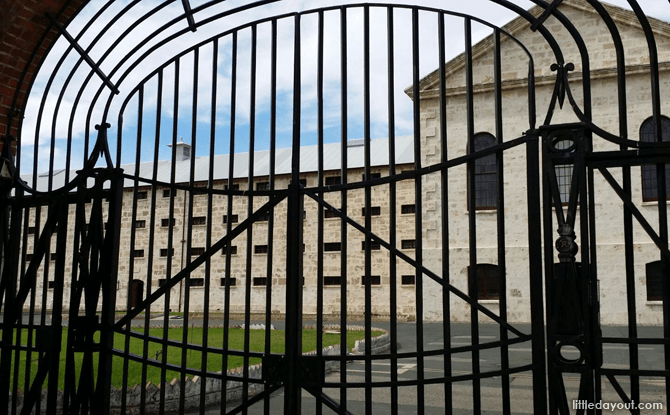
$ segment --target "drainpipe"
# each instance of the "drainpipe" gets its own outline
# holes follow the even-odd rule
[[[186,239],[185,241],[186,221],[187,217],[186,212],[187,205],[186,202],[187,196],[186,198],[187,191],[184,191],[183,215],[182,226],[181,252],[180,265],[180,270],[183,270],[184,266],[185,254],[185,245]],[[179,283],[179,297],[178,312],[182,312],[183,280],[182,278]]]

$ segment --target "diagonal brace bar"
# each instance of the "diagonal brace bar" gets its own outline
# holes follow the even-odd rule
[[[97,63],[96,64],[88,54],[67,31],[51,14],[47,13],[45,14],[58,30],[68,41],[71,45],[82,57],[96,73],[102,80],[117,96],[120,92],[118,89],[111,81],[102,71]]]
[[[666,247],[665,249],[661,239],[649,223],[633,203],[611,174],[606,168],[599,168],[599,170],[603,176],[623,202],[640,224],[665,257],[670,261],[670,252]]]
[[[189,28],[192,32],[196,32],[197,28],[194,19],[189,0],[182,0],[182,3],[185,13],[189,27]]]
[[[436,274],[418,263],[414,260],[375,234],[370,230],[361,225],[321,198],[307,190],[303,192],[318,203],[332,211],[336,215],[345,221],[365,235],[369,237],[391,252],[429,277],[437,283],[448,288],[448,290],[499,324],[520,337],[525,335],[495,314],[452,285]]]
[[[217,252],[224,248],[228,243],[247,229],[255,222],[283,200],[285,197],[274,197],[250,216],[208,249],[206,252],[194,260],[187,266],[174,276],[166,281],[159,289],[154,292],[131,311],[117,322],[114,326],[115,330],[119,330],[131,320],[142,312],[147,306],[155,301],[163,295],[170,289],[210,258]]]

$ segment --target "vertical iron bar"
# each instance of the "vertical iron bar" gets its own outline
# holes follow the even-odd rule
[[[149,233],[147,266],[146,279],[146,299],[151,293],[152,282],[155,238],[156,216],[156,186],[152,186],[151,212]],[[156,112],[153,164],[152,178],[157,181],[158,173],[158,166],[161,126],[161,121],[163,90],[163,70],[161,69],[157,75],[157,89]],[[147,361],[149,354],[149,342],[145,340],[143,343],[142,362],[142,378],[141,385],[147,385]],[[143,332],[145,339],[149,336],[151,313],[151,304],[150,302],[145,310],[144,325]],[[140,395],[140,415],[144,415],[145,411],[146,395],[146,388],[141,388]],[[170,197],[173,198],[173,189],[170,189]]]
[[[324,143],[324,104],[323,100],[324,78],[324,13],[321,9],[318,14],[317,77],[317,90],[318,120],[317,124],[318,156],[317,186],[320,190],[323,185],[324,151],[323,147]],[[323,208],[322,204],[317,204],[317,260],[317,304],[316,315],[317,341],[316,345],[317,349],[317,357],[322,358],[323,340],[323,303],[324,299],[323,284],[323,248],[324,238],[323,229],[324,225]],[[323,410],[323,405],[321,395],[323,391],[320,385],[317,387],[316,400],[316,415],[321,415]],[[324,197],[324,192],[318,192],[319,197]]]
[[[237,59],[238,55],[237,34],[236,30],[232,34],[231,68],[230,128],[229,137],[229,159],[228,182],[228,189],[232,191],[234,183],[234,165],[236,114],[237,74]],[[231,259],[232,251],[230,242],[226,246],[225,280],[223,337],[222,356],[222,373],[227,374],[228,353],[229,341],[230,307]],[[232,222],[233,198],[232,194],[228,194],[227,201],[227,215],[226,234],[230,234],[232,230]],[[224,376],[221,383],[222,387],[221,396],[226,396],[227,392],[228,377]],[[223,398],[221,401],[221,415],[226,414],[227,402]]]
[[[176,177],[176,167],[178,126],[179,108],[179,88],[180,60],[176,59],[174,64],[175,68],[174,78],[173,101],[173,116],[171,158],[171,175],[170,179],[171,189],[174,189]],[[168,289],[165,293],[164,311],[162,340],[163,340],[161,356],[161,374],[160,381],[166,381],[167,361],[168,348],[167,344],[168,336],[171,299],[171,293],[172,289]],[[176,225],[175,210],[175,200],[176,192],[170,192],[168,240],[165,281],[168,281],[172,275],[172,265],[174,246],[173,242],[174,234],[174,229]],[[159,396],[159,415],[165,413],[165,388],[161,388]],[[184,192],[184,199],[186,196],[186,192]]]
[[[205,288],[203,310],[202,340],[203,350],[201,356],[201,364],[202,376],[200,395],[200,414],[204,415],[206,403],[206,396],[207,376],[206,378],[208,353],[207,354],[210,305],[211,275],[211,258],[207,258],[205,265]],[[212,79],[210,109],[210,132],[208,186],[209,190],[214,188],[214,160],[216,137],[216,123],[218,72],[218,43],[219,39],[215,38],[212,45]],[[213,205],[213,194],[208,192],[207,208],[206,250],[211,249],[212,237]]]
[[[340,344],[341,349],[340,362],[340,405],[343,412],[347,411],[347,372],[346,367],[347,363],[346,352],[348,350],[346,330],[347,324],[347,276],[347,224],[343,218],[340,222],[341,259],[340,266],[341,277],[340,304],[341,333]],[[347,173],[348,159],[347,147],[348,133],[348,112],[347,99],[348,95],[347,48],[347,10],[343,5],[340,9],[340,52],[341,102],[341,183],[345,185],[348,181]],[[343,189],[340,194],[342,215],[347,215],[347,191]]]
[[[441,183],[442,253],[442,277],[445,282],[442,291],[443,342],[444,346],[443,366],[445,381],[444,388],[445,398],[444,405],[445,415],[451,415],[453,411],[453,386],[451,380],[452,373],[451,350],[450,299],[450,293],[448,286],[450,279],[450,271],[449,208],[448,203],[449,193],[449,170],[444,168],[441,172]],[[441,161],[444,162],[448,160],[446,90],[446,62],[445,17],[443,13],[438,13],[438,22],[439,74],[439,109],[440,147]]]
[[[416,339],[417,361],[417,409],[420,414],[424,412],[424,363],[423,354],[424,350],[423,343],[423,276],[420,267],[422,263],[422,176],[417,175],[414,182],[416,211],[415,216],[415,260],[419,266],[415,270],[415,289]],[[421,132],[420,91],[419,14],[418,8],[414,7],[412,11],[412,53],[413,75],[413,123],[414,145],[414,168],[418,171],[421,167]]]
[[[504,163],[503,152],[499,151],[496,155],[496,168],[498,198],[497,205],[497,250],[499,273],[499,315],[503,320],[507,321],[507,295],[505,246],[506,248],[505,231],[504,174]],[[500,30],[494,29],[494,71],[495,117],[496,143],[501,145],[504,140],[502,100],[502,88]],[[502,406],[503,414],[510,414],[510,378],[508,373],[503,373],[501,377],[502,397]],[[500,347],[501,357],[501,367],[504,372],[509,369],[508,345],[504,344]],[[508,341],[508,331],[501,325],[500,330],[500,341]]]
[[[469,294],[474,301],[478,301],[478,292],[477,282],[478,278],[477,265],[476,199],[475,174],[475,160],[468,162],[467,166],[468,176],[468,205],[469,227]],[[466,66],[465,70],[466,82],[467,127],[468,149],[469,154],[475,153],[474,134],[474,105],[473,74],[471,26],[471,19],[465,19],[465,54]],[[474,348],[472,352],[472,370],[474,374],[480,374],[480,356],[478,348],[479,341],[478,310],[471,307],[471,341]],[[473,378],[473,413],[481,414],[481,381]]]
[[[372,311],[371,298],[372,294],[371,289],[371,253],[370,248],[371,238],[367,234],[365,238],[364,267],[364,285],[365,295],[364,299],[365,319],[364,335],[365,343],[365,411],[367,415],[372,415],[372,389],[371,385],[372,379],[371,344],[371,317]],[[370,181],[370,141],[371,135],[370,126],[370,27],[369,6],[364,6],[363,11],[364,15],[363,40],[363,101],[364,109],[363,113],[364,135],[364,181]],[[365,229],[371,229],[371,188],[368,183],[364,188],[365,224]]]
[[[129,288],[126,305],[126,311],[130,313],[132,284],[134,272],[134,254],[136,238],[136,232],[135,223],[137,219],[137,204],[138,180],[135,178],[133,186],[133,194],[131,212],[131,231],[128,252],[129,263],[128,266],[128,288]],[[140,176],[140,170],[142,139],[144,107],[144,84],[138,89],[138,105],[137,109],[138,113],[136,148],[135,167],[134,174],[136,178]],[[130,345],[130,333],[132,320],[130,320],[126,326],[126,333],[124,337],[124,348],[123,369],[121,395],[121,404],[120,413],[126,413],[128,372]]]
[[[270,189],[274,191],[275,185],[276,153],[277,100],[277,21],[272,19],[271,26],[271,64],[270,83],[270,146],[269,177]],[[274,226],[274,207],[269,211],[268,232],[268,246],[267,269],[266,303],[265,328],[265,355],[271,354],[271,338],[272,310],[272,290],[274,270],[273,269],[273,248]],[[264,415],[270,415],[270,396],[266,396],[264,400]],[[265,384],[263,389],[267,392],[270,388],[270,385]]]
[[[538,134],[537,130],[529,130],[528,135],[528,141],[526,149],[527,175],[528,232],[529,252],[529,275],[531,318],[532,347],[533,381],[533,405],[535,414],[547,413],[546,386],[544,312],[542,299],[543,291],[542,276],[541,233],[540,200],[540,178]],[[545,198],[545,260],[548,264],[553,263],[553,243],[551,243],[551,207],[547,200],[549,193],[547,180],[545,178],[544,182]],[[548,319],[550,310],[548,301],[547,308]],[[547,288],[547,298],[549,298],[549,288]],[[550,385],[554,379],[550,377]],[[554,405],[552,412],[556,410]]]
[[[188,214],[182,217],[187,218],[186,231],[186,258],[182,263],[187,266],[191,263],[193,239],[193,222],[194,200],[195,157],[197,146],[197,127],[199,58],[199,48],[195,48],[193,52],[192,103],[191,116],[191,143],[190,164],[188,202]],[[179,405],[179,412],[184,414],[185,406],[186,384],[186,369],[188,361],[188,355],[190,346],[188,346],[188,338],[190,315],[190,287],[191,276],[189,272],[184,279],[184,283],[183,300],[181,297],[179,302],[183,302],[183,315],[181,359],[181,375]],[[182,259],[184,255],[183,238],[182,238]],[[206,330],[205,326],[202,330]]]
[[[246,261],[245,304],[245,312],[243,372],[242,394],[243,408],[243,415],[247,414],[248,389],[249,365],[250,327],[251,297],[252,274],[253,227],[249,227],[247,231],[246,246],[247,244]],[[255,24],[251,26],[251,56],[249,124],[249,156],[248,179],[248,186],[249,190],[253,190],[254,178],[255,144],[256,80],[257,44],[257,27]],[[254,199],[251,194],[247,200],[247,218],[253,214],[253,203]]]
[[[387,6],[387,53],[388,59],[387,64],[388,98],[388,120],[389,176],[396,176],[395,128],[395,102],[394,91],[395,87],[394,74],[395,59],[394,54],[394,10],[392,6]],[[397,334],[397,258],[395,253],[390,253],[390,320],[391,354],[391,415],[398,415],[398,383]],[[389,244],[396,249],[397,242],[396,225],[397,219],[397,182],[392,180],[389,184],[389,203],[390,207],[389,218]]]
[[[287,221],[287,265],[286,294],[286,349],[287,371],[285,386],[284,414],[301,414],[301,393],[299,365],[302,351],[302,219],[303,203],[299,180],[300,172],[301,74],[301,26],[301,16],[297,13],[294,17],[294,37],[293,112],[293,122],[291,182],[289,186]]]

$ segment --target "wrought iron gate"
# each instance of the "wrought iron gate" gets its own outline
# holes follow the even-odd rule
[[[63,70],[66,53],[53,70],[37,114],[32,175],[26,173],[26,139],[22,136],[14,158],[11,137],[6,137],[2,155],[2,240],[0,406],[12,413],[137,413],[203,411],[215,405],[223,413],[246,413],[259,405],[269,414],[281,389],[283,413],[401,413],[407,400],[420,414],[430,410],[515,413],[596,413],[598,409],[574,407],[574,401],[597,403],[615,395],[621,403],[644,402],[649,384],[667,393],[670,371],[670,328],[666,162],[670,156],[670,122],[662,113],[661,83],[667,63],[655,40],[661,22],[650,23],[634,0],[626,12],[648,43],[648,65],[635,66],[635,75],[648,74],[650,112],[639,141],[628,136],[640,108],[625,92],[630,74],[618,11],[593,0],[541,2],[530,13],[505,0],[490,2],[520,17],[504,29],[472,15],[420,6],[372,4],[336,6],[277,15],[240,24],[235,18],[272,2],[264,1],[219,12],[217,0],[193,8],[184,0],[178,17],[152,31],[147,48],[137,46],[105,73],[101,64],[143,21],[130,25],[97,63],[88,54],[136,4],[123,6],[85,50],[77,43],[114,2],[104,5],[75,37],[57,25],[79,61]],[[593,69],[586,40],[569,17],[585,15],[604,23],[611,40],[615,67]],[[64,169],[56,168],[56,131],[64,96],[82,62],[92,66],[69,111]],[[624,298],[601,296],[599,287],[618,283],[626,301],[625,337],[606,333],[601,326],[601,303]],[[653,254],[660,260],[646,264],[647,280],[658,274],[652,307],[663,307],[656,327],[637,329],[640,318],[639,262]],[[67,73],[53,111],[47,169],[37,155],[49,89],[61,70]],[[593,102],[606,75],[614,79],[617,132],[610,132]],[[171,42],[221,21],[234,28],[198,40],[167,60],[161,54]],[[407,112],[397,97],[397,74],[405,63],[412,76]],[[464,52],[447,63],[451,25],[462,27]],[[362,354],[349,354],[347,326],[362,321]],[[336,348],[325,349],[322,334],[332,319],[341,329]],[[78,148],[74,120],[91,124],[100,115],[101,121]],[[641,347],[663,354],[664,367],[643,367]],[[317,334],[312,355],[303,346],[303,324],[313,320]],[[146,386],[152,369],[159,371],[159,388],[130,385],[135,368]],[[251,350],[252,321],[263,321],[262,350]],[[285,351],[273,350],[271,325],[284,325]],[[613,255],[597,224],[623,235]],[[532,32],[550,52],[550,64],[526,42]],[[242,347],[232,347],[229,327],[243,322]],[[623,346],[629,362],[617,367],[607,352]],[[623,253],[623,271],[598,263],[599,252],[609,262]],[[425,78],[425,55],[437,55],[437,69]],[[380,107],[384,108],[386,139],[377,140]],[[622,203],[614,231],[608,204]],[[532,403],[526,390],[512,387],[512,379],[528,379]],[[473,42],[474,26],[492,34],[481,42]],[[132,75],[159,56],[161,61],[140,77]],[[386,76],[377,84],[373,68],[383,64]],[[387,325],[387,337],[375,338],[375,325]],[[170,1],[146,13],[147,18],[170,8]],[[650,206],[657,210],[658,228],[647,219]],[[360,120],[353,114],[353,96],[360,99]],[[537,102],[548,116],[537,126]],[[395,134],[406,120],[412,136]],[[227,371],[233,358],[241,358],[240,370]],[[434,330],[441,332],[441,342],[426,342]],[[631,180],[640,165],[642,189]],[[524,71],[512,80],[506,65]],[[291,90],[283,92],[283,76],[290,76]],[[387,349],[378,353],[374,346],[386,338]],[[221,344],[211,334],[220,322]],[[399,328],[413,319],[411,335]],[[548,28],[548,18],[561,29]],[[640,190],[644,204],[635,203]]]

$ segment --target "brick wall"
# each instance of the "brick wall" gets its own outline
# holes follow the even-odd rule
[[[65,26],[89,0],[0,0],[0,138],[9,135],[16,135],[19,118],[13,108],[22,108],[25,102],[27,90],[33,78],[50,47],[59,35],[57,29],[53,27],[46,15],[48,13],[57,18],[60,23]]]

